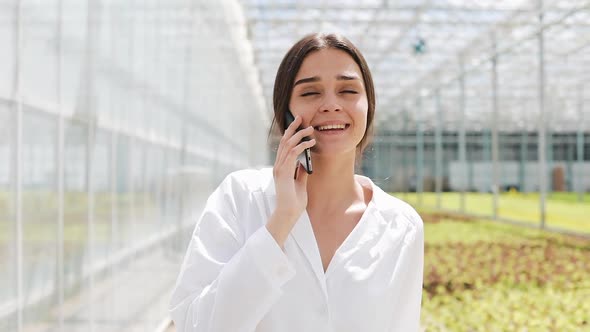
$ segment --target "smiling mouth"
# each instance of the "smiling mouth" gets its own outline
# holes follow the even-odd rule
[[[316,131],[321,132],[332,132],[343,131],[351,126],[349,125],[351,124],[339,124],[337,125],[330,125],[318,126],[314,128]]]

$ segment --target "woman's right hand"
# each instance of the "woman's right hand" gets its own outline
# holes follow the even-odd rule
[[[293,226],[307,205],[307,180],[308,174],[300,163],[297,158],[306,148],[310,148],[315,145],[316,141],[312,139],[308,141],[302,141],[303,136],[310,136],[313,132],[313,127],[308,127],[297,132],[296,130],[300,125],[302,121],[301,116],[296,116],[295,119],[285,131],[283,136],[280,140],[273,169],[273,173],[276,195],[276,206],[272,215],[267,224],[268,229],[278,243],[282,246]],[[294,180],[295,171],[298,174]]]

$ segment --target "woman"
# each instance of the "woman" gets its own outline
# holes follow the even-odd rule
[[[312,34],[297,42],[284,57],[276,77],[273,100],[275,114],[273,124],[283,128],[287,109],[295,116],[295,121],[283,132],[273,169],[239,171],[230,174],[210,197],[195,230],[172,297],[171,314],[178,331],[268,332],[361,331],[417,331],[419,327],[423,263],[423,226],[419,215],[408,205],[384,192],[368,178],[354,174],[355,164],[367,142],[372,126],[375,104],[372,78],[364,58],[351,42],[338,35]],[[313,174],[308,175],[296,158],[307,148],[312,148]],[[313,139],[302,142],[304,135]],[[305,129],[296,131],[300,125]]]

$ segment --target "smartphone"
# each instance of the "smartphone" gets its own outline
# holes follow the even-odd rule
[[[299,160],[308,174],[312,174],[313,168],[312,169],[311,153],[310,148],[306,148],[303,153],[300,154],[297,159]],[[285,120],[285,129],[296,119],[293,115],[290,110],[287,110]],[[308,141],[311,139],[306,135],[301,141]],[[304,129],[301,125],[297,129],[297,131]]]

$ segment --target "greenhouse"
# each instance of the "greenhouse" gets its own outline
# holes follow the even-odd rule
[[[424,262],[420,318],[420,331],[582,331],[590,328],[590,177],[590,2],[586,0],[393,0],[332,1],[286,0],[46,0],[42,1],[0,0],[0,193],[0,331],[175,331],[169,303],[196,226],[217,188],[234,171],[272,167],[278,159],[281,132],[271,129],[277,70],[292,45],[310,33],[335,33],[346,37],[361,51],[373,77],[376,99],[372,136],[355,169],[389,194],[412,205],[424,223]]]

